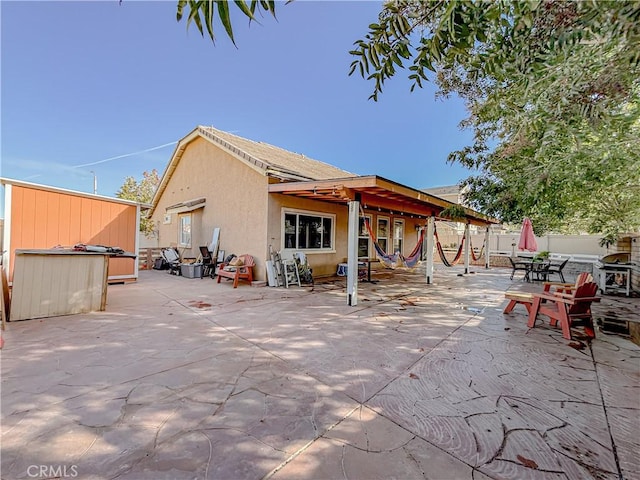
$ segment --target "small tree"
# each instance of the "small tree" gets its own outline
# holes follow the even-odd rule
[[[160,178],[156,169],[143,172],[143,177],[138,183],[133,176],[126,177],[124,182],[116,194],[116,197],[134,201],[141,203],[150,204],[157,188],[160,182]],[[141,214],[140,227],[140,231],[146,235],[151,235],[154,231],[154,225],[150,218],[147,217],[147,210]]]

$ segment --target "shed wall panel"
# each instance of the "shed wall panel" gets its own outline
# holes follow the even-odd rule
[[[58,245],[68,247],[79,243],[112,246],[121,248],[126,251],[135,252],[136,244],[136,222],[137,210],[135,206],[110,201],[106,199],[84,197],[70,193],[50,191],[13,185],[12,189],[10,246],[11,250],[9,276],[12,282],[16,249],[48,249]],[[135,277],[135,262],[130,259],[110,259],[109,276]]]

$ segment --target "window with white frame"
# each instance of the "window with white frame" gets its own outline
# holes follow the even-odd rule
[[[371,228],[371,215],[359,216],[358,250],[358,258],[369,258],[369,253],[370,239],[369,235],[368,230],[365,223],[365,218]]]
[[[403,253],[404,228],[404,220],[400,219],[394,219],[393,224],[393,253],[398,252]]]
[[[394,253],[388,251],[389,227],[389,217],[377,216],[377,227],[376,236],[377,242],[380,248],[386,253]]]
[[[303,212],[285,211],[283,219],[284,239],[284,248],[288,249],[305,250],[333,250],[334,247],[333,240],[335,216],[326,214],[322,215],[311,212]]]
[[[181,247],[191,248],[191,213],[187,214],[183,214],[179,216],[178,244]]]

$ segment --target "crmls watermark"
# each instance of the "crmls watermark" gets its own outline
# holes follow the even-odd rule
[[[74,478],[78,476],[78,469],[77,465],[30,465],[27,469],[27,476],[30,478]]]

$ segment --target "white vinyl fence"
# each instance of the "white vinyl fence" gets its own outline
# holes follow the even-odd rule
[[[592,262],[608,253],[606,248],[599,245],[602,236],[592,235],[559,235],[555,234],[536,237],[538,252],[547,251],[551,253],[551,257],[557,259],[572,258],[578,261]],[[532,256],[537,252],[530,252],[519,250],[517,246],[519,239],[519,233],[512,234],[491,234],[489,241],[489,250],[492,255],[517,256]],[[439,231],[439,239],[446,251],[455,251],[462,240],[462,234],[449,231]],[[471,234],[471,245],[477,252],[481,249],[486,238],[483,233]]]

